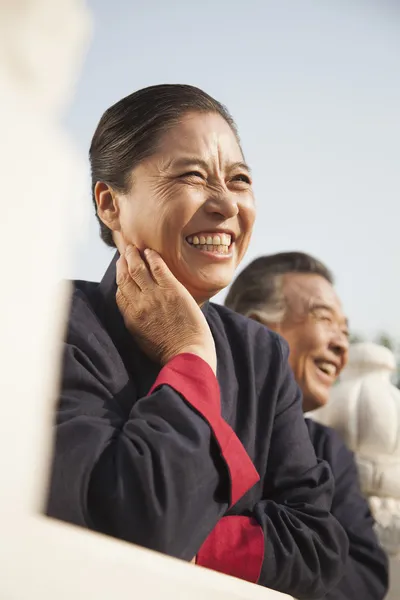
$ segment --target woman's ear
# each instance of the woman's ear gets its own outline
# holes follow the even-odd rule
[[[113,189],[106,183],[100,181],[95,184],[94,191],[94,196],[96,203],[98,216],[105,225],[113,232],[120,231],[120,218],[119,220],[120,213],[119,200]]]

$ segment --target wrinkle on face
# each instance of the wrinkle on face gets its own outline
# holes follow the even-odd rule
[[[336,376],[340,374],[341,369],[346,365],[348,353],[347,322],[340,301],[332,285],[320,275],[314,274],[289,273],[283,277],[283,292],[287,305],[286,315],[279,327],[279,331],[288,342],[290,349],[289,361],[295,375],[296,380],[303,392],[305,410],[311,410],[325,404],[329,396],[329,390],[333,381],[324,383],[318,375],[318,361],[325,360],[332,360],[339,369]]]
[[[342,326],[347,327],[348,323],[347,319],[344,315],[341,303],[333,287],[325,280],[321,276],[309,274],[304,277],[305,274],[297,274],[295,273],[284,276],[283,285],[283,290],[288,309],[288,316],[294,321],[302,322],[308,318],[316,308],[325,308],[330,311],[337,322]]]
[[[121,226],[124,238],[141,249],[152,248],[162,256],[175,276],[196,297],[209,298],[230,283],[235,269],[246,251],[251,235],[255,215],[254,200],[250,176],[243,163],[242,151],[230,126],[220,115],[213,113],[195,113],[186,115],[175,127],[168,129],[160,139],[155,152],[132,170],[132,186],[127,194],[121,217]],[[194,250],[187,245],[186,237],[200,231],[214,230],[219,227],[235,232],[234,252],[230,261],[217,263],[205,259],[200,253],[196,256]],[[247,175],[249,182],[233,179],[238,174]],[[228,211],[229,201],[237,206],[237,211]],[[187,175],[193,171],[198,171],[202,176]]]
[[[203,165],[214,178],[222,182],[231,163],[244,162],[244,158],[238,143],[236,143],[236,149],[232,147],[231,141],[233,133],[229,125],[224,120],[224,126],[212,129],[212,122],[222,118],[217,114],[211,113],[204,114],[202,130],[198,130],[195,144],[192,143],[192,134],[193,122],[198,120],[198,113],[188,113],[180,124],[179,131],[175,128],[170,131],[168,137],[160,140],[157,151],[154,156],[158,163],[160,173],[170,173],[174,171],[175,164],[186,157],[196,160]],[[231,147],[230,157],[227,153],[227,148]]]

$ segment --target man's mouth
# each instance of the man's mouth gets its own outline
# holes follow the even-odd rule
[[[188,244],[199,250],[217,253],[218,254],[228,254],[232,241],[232,235],[223,232],[215,233],[201,232],[187,237],[186,240]]]
[[[320,359],[316,359],[314,362],[318,369],[323,373],[334,379],[337,377],[338,373],[338,369],[337,365],[330,361]]]

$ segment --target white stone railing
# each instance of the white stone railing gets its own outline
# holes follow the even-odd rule
[[[85,227],[76,202],[80,196],[78,187],[83,178],[80,162],[60,124],[64,102],[70,97],[90,31],[90,18],[81,0],[0,0],[0,116],[1,226],[0,251],[2,289],[0,296],[1,365],[0,388],[1,415],[0,424],[0,471],[2,475],[0,499],[0,598],[59,600],[82,598],[101,600],[132,598],[210,600],[280,600],[287,596],[174,559],[49,519],[41,514],[51,446],[51,423],[59,367],[60,345],[66,313],[67,293],[57,283],[76,241],[76,231]]]
[[[323,408],[313,412],[310,416],[323,423],[336,429],[353,452],[358,466],[362,490],[369,499],[372,511],[376,520],[377,532],[382,544],[391,555],[400,555],[400,391],[391,382],[391,376],[396,368],[395,357],[390,350],[372,343],[361,343],[350,346],[349,363],[342,375],[340,383],[333,388],[328,404]]]
[[[344,371],[339,384],[333,387],[328,405],[307,415],[326,425],[333,427],[339,432],[350,449],[354,452],[358,467],[361,487],[370,504],[376,523],[376,532],[382,545],[390,556],[390,590],[386,600],[398,600],[400,595],[400,391],[391,382],[391,375],[396,369],[396,361],[392,351],[372,343],[361,343],[350,346],[348,366]]]

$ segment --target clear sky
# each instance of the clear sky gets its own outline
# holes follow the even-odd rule
[[[88,3],[94,15],[94,34],[66,123],[81,152],[86,155],[94,129],[105,108],[136,89],[159,83],[186,83],[197,85],[227,105],[238,124],[247,161],[253,169],[258,215],[252,243],[242,266],[258,255],[286,250],[301,250],[312,253],[324,261],[336,274],[337,288],[354,330],[369,334],[383,330],[400,337],[400,2],[396,0],[223,0],[183,1],[151,0],[141,3],[124,0],[94,0]],[[112,255],[100,241],[94,216],[76,251],[74,266],[68,276],[99,281]],[[82,202],[91,203],[89,184]]]

